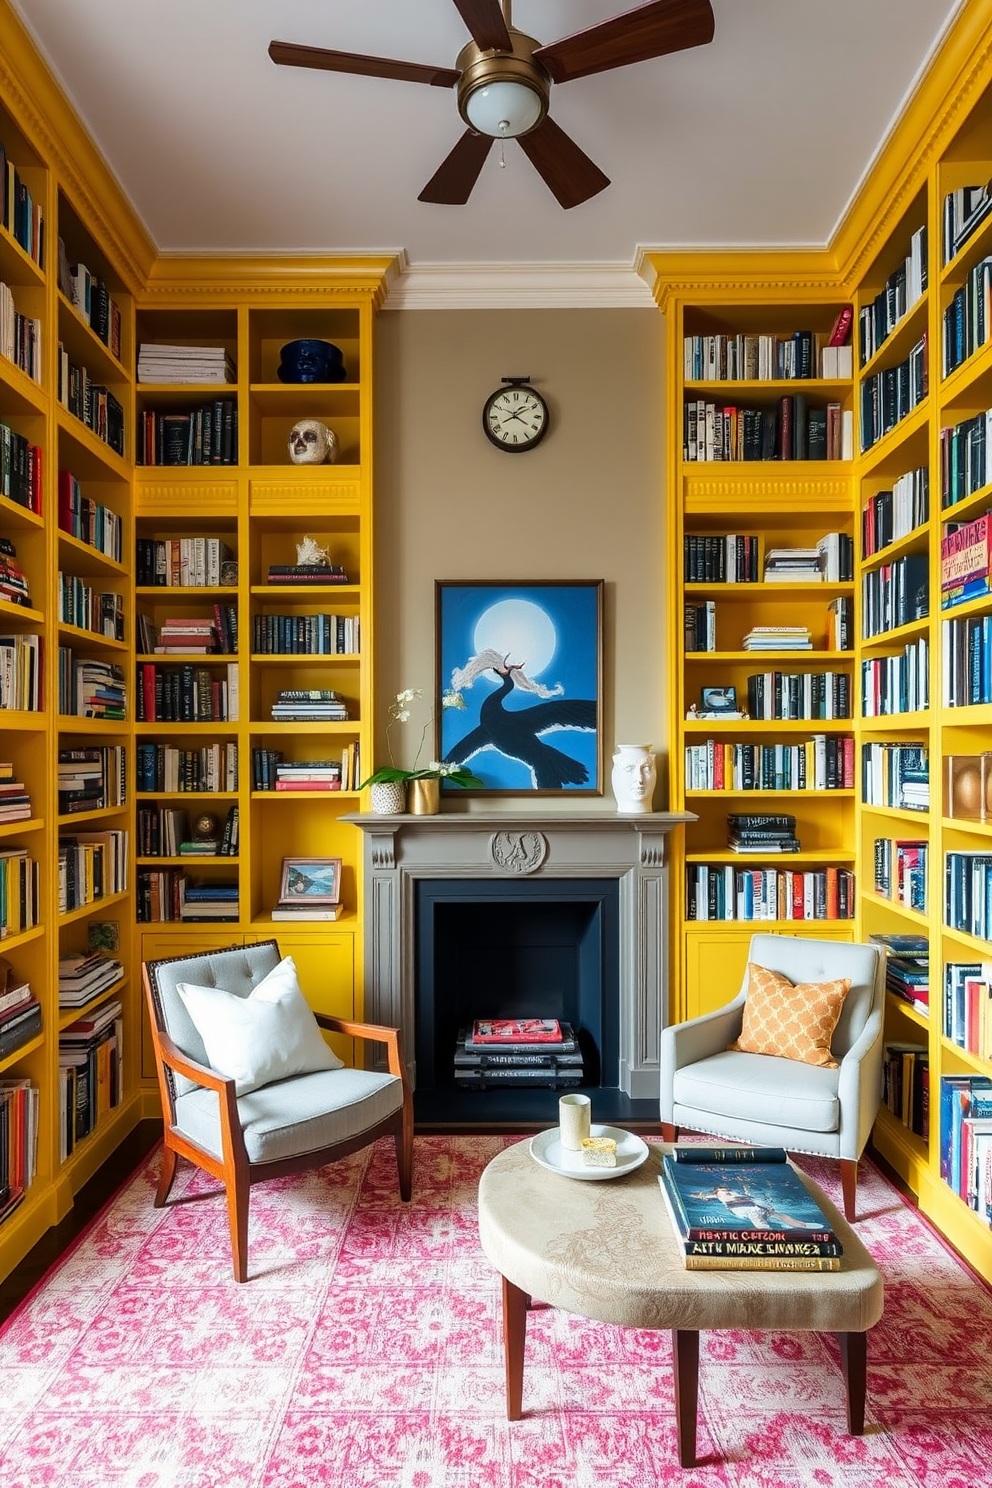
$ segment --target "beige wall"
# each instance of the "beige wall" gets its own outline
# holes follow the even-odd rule
[[[668,566],[664,498],[663,317],[653,310],[429,311],[383,312],[377,321],[375,448],[376,555],[376,693],[380,721],[397,690],[408,687],[434,688],[434,580],[604,579],[604,798],[581,797],[582,806],[612,809],[610,758],[614,742],[649,742],[661,752],[667,737],[665,607]],[[552,425],[542,444],[527,453],[511,455],[491,447],[481,428],[482,405],[504,375],[529,375],[549,404]],[[411,765],[416,736],[406,732],[394,748],[398,763]],[[375,765],[386,761],[379,727]],[[654,804],[662,810],[668,803],[661,784]]]

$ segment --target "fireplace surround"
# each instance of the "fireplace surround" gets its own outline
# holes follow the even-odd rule
[[[567,904],[600,925],[593,948],[577,949],[576,958],[588,968],[600,957],[605,982],[599,993],[603,1024],[586,1030],[594,1052],[593,1082],[601,1089],[600,1120],[630,1113],[643,1103],[644,1114],[657,1112],[660,1032],[668,1009],[668,888],[666,837],[692,816],[662,812],[625,816],[602,812],[542,813],[499,810],[429,816],[356,814],[345,818],[364,834],[365,978],[364,1014],[370,1020],[400,1027],[419,1115],[458,1114],[443,1060],[436,1055],[435,1024],[447,1040],[451,1026],[469,1007],[428,1012],[418,1001],[433,992],[431,968],[422,955],[424,935],[447,934],[445,917],[459,904],[532,904],[535,918],[561,917]],[[557,1107],[553,1091],[520,1093],[500,1089],[490,1111],[524,1120]],[[478,1115],[483,1110],[476,1095],[462,1097]]]

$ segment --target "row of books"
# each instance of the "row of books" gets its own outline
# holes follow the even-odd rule
[[[684,381],[758,381],[850,377],[852,373],[849,356],[844,365],[848,370],[840,370],[836,359],[824,363],[823,352],[828,349],[835,351],[848,349],[849,341],[835,339],[849,337],[851,325],[850,306],[839,313],[831,333],[817,333],[807,329],[779,335],[765,334],[724,334],[688,335],[684,336],[683,373]]]
[[[65,747],[58,750],[57,761],[58,812],[61,816],[125,805],[127,801],[127,751],[124,745],[92,745],[79,747]]]
[[[886,898],[891,898],[909,908],[925,914],[927,899],[928,844],[925,840],[878,837],[873,840],[874,891]]]
[[[929,938],[921,935],[877,932],[869,935],[870,942],[883,946],[885,957],[885,984],[888,991],[910,1004],[925,1016],[929,1015]]]
[[[26,253],[39,265],[44,264],[45,236],[45,220],[41,203],[35,200],[28,185],[9,156],[2,142],[0,142],[0,221]]]
[[[911,234],[909,254],[892,272],[875,298],[859,310],[859,330],[860,364],[864,367],[922,296],[928,285],[927,240],[927,228],[925,224]]]
[[[325,613],[307,614],[256,614],[252,621],[252,652],[258,654],[356,654],[359,649],[359,617],[355,615],[341,615]]]
[[[137,373],[138,383],[181,384],[221,383],[228,384],[236,382],[235,363],[229,351],[223,346],[180,345],[142,342],[138,347]]]
[[[232,550],[226,541],[217,537],[192,537],[167,539],[136,538],[136,582],[139,587],[173,587],[188,588],[215,587],[236,583],[236,576],[228,577],[228,568],[234,561]]]
[[[946,194],[942,206],[942,252],[944,265],[951,262],[971,236],[975,233],[992,210],[992,196],[989,189],[989,182],[958,188]]]
[[[57,578],[57,605],[59,622],[74,626],[122,642],[125,638],[124,599],[123,593],[112,591],[101,591],[76,575],[59,571]]]
[[[774,671],[751,675],[747,679],[748,711],[752,719],[768,721],[787,720],[833,720],[851,718],[851,677],[846,673],[832,671],[812,673],[785,673]]]
[[[992,571],[992,515],[986,513],[970,521],[962,523],[946,522],[941,543],[941,608],[946,609],[989,594]]]
[[[0,709],[39,711],[41,706],[42,681],[41,662],[41,637],[35,634],[0,635]]]
[[[686,462],[713,461],[828,460],[851,459],[852,413],[834,402],[822,407],[809,407],[805,395],[784,395],[773,408],[718,405],[700,399],[685,403],[683,457]]]
[[[0,1058],[5,1058],[21,1049],[42,1030],[42,1014],[40,1000],[35,996],[28,981],[17,975],[8,962],[5,968],[0,968]]]
[[[58,844],[58,907],[61,915],[104,898],[124,892],[127,888],[128,831],[122,829],[112,829],[105,831],[91,831],[60,836]]]
[[[860,389],[861,437],[861,452],[865,453],[924,401],[928,393],[928,340],[925,332],[904,361],[896,366],[885,368],[863,380]]]
[[[60,646],[58,661],[58,691],[59,713],[63,715],[109,720],[124,720],[127,715],[127,692],[124,671],[121,666],[98,658],[81,658],[76,656],[69,647]]]
[[[708,600],[698,604],[686,603],[684,607],[684,645],[686,652],[712,652],[716,650],[716,607],[714,601]]]
[[[734,852],[759,854],[763,856],[779,853],[800,851],[800,844],[796,834],[796,816],[786,813],[732,813],[727,816],[728,835],[727,845]]]
[[[945,884],[944,919],[949,928],[963,931],[980,939],[992,939],[992,854],[978,851],[948,851],[945,855]]]
[[[921,466],[907,472],[894,481],[892,489],[879,491],[869,496],[862,510],[861,531],[863,557],[870,557],[915,531],[929,520],[929,467]]]
[[[11,539],[0,536],[0,599],[11,604],[29,607],[31,603],[28,581],[24,571],[17,559],[16,549]]]
[[[929,765],[927,746],[870,741],[862,744],[862,797],[864,804],[925,812],[929,810],[930,800]]]
[[[992,1060],[992,961],[962,963],[950,962],[944,964],[944,982],[943,1033],[955,1045],[986,1060]]]
[[[702,535],[686,534],[683,539],[684,583],[736,583],[757,582],[759,577],[759,538],[753,534],[724,534]]]
[[[253,789],[258,791],[305,792],[327,792],[338,791],[342,788],[343,764],[342,759],[285,760],[280,751],[257,747],[252,750]]]
[[[183,870],[174,868],[151,869],[142,867],[137,873],[136,916],[139,923],[237,921],[239,917],[238,885],[236,881],[212,879],[208,882],[191,882]]]
[[[213,465],[236,465],[238,461],[238,418],[236,400],[230,398],[217,400],[205,406],[183,412],[162,412],[147,409],[142,412],[137,464],[145,466],[179,467]]]
[[[42,380],[42,328],[40,319],[22,314],[17,310],[13,293],[8,285],[0,282],[0,354],[16,365],[30,378],[40,384]]]
[[[844,1250],[826,1215],[781,1148],[682,1144],[663,1154],[658,1179],[662,1197],[686,1269],[790,1271],[839,1271]]]
[[[137,650],[142,654],[178,654],[183,655],[236,654],[238,649],[238,624],[236,605],[216,603],[212,607],[211,616],[187,616],[167,618],[158,626],[147,614],[139,612],[136,618]]]
[[[854,783],[854,740],[849,737],[817,734],[805,741],[788,744],[765,744],[731,743],[711,738],[699,743],[687,744],[685,751],[686,790],[748,791],[807,790],[816,791],[852,788]]]
[[[930,655],[928,637],[904,644],[902,652],[892,656],[871,657],[861,663],[861,700],[862,716],[869,717],[896,715],[928,709],[929,705]]]
[[[850,870],[834,867],[816,870],[788,870],[773,868],[741,869],[732,865],[692,863],[686,868],[686,918],[698,921],[801,921],[851,919],[854,913],[854,875]]]
[[[15,768],[13,763],[8,761],[0,761],[0,825],[30,819],[33,811],[30,796],[24,783],[15,778]]]
[[[0,421],[0,494],[39,515],[42,509],[43,475],[43,453],[41,448],[5,423]]]
[[[940,436],[941,505],[944,510],[983,488],[988,482],[988,450],[992,440],[992,409],[977,414],[954,425],[941,427]]]
[[[237,803],[233,803],[228,809],[223,827],[207,836],[191,833],[188,813],[182,808],[144,804],[138,806],[136,819],[137,853],[140,858],[186,856],[197,857],[237,856],[239,844],[239,813]]]
[[[0,939],[32,928],[40,922],[40,872],[38,862],[30,857],[28,849],[22,846],[0,846]]]
[[[91,272],[83,262],[70,263],[63,238],[58,239],[58,265],[59,287],[83,320],[119,361],[121,356],[122,313],[119,304],[111,295],[108,286],[100,276]]]
[[[61,1030],[59,1037],[60,1122],[60,1149],[63,1160],[71,1154],[76,1144],[90,1134],[106,1114],[120,1103],[123,1093],[123,1048],[124,1026],[121,1002],[110,1000]]]
[[[40,1091],[28,1077],[0,1079],[0,1224],[4,1221],[22,1201],[37,1172]]]
[[[123,964],[115,957],[101,951],[71,952],[60,958],[58,966],[58,995],[60,1008],[81,1008],[112,987],[124,977]]]
[[[992,290],[992,257],[984,257],[970,269],[964,284],[958,288],[944,311],[942,321],[942,376],[947,377],[976,351],[987,343],[992,333],[992,316],[989,301]]]
[[[125,449],[124,418],[123,408],[116,396],[104,385],[93,382],[86,368],[71,362],[68,353],[60,341],[58,349],[58,367],[57,394],[59,403],[78,419],[98,438],[123,459]]]
[[[189,663],[174,667],[140,661],[137,665],[137,721],[144,722],[238,721],[239,713],[239,675],[237,662],[228,663],[224,669],[199,667]]]
[[[992,616],[986,615],[945,620],[941,627],[942,655],[942,700],[945,707],[968,706],[992,702]]]
[[[58,523],[60,530],[88,546],[118,562],[123,561],[123,528],[120,516],[109,507],[86,495],[78,480],[68,470],[60,469],[58,476]]]
[[[888,1042],[884,1046],[882,1064],[882,1102],[901,1124],[914,1133],[924,1142],[929,1139],[929,1053],[925,1044]]]
[[[975,1075],[942,1075],[940,1082],[940,1136],[939,1155],[940,1175],[964,1202],[987,1221],[992,1220],[992,1078]]]
[[[236,791],[238,787],[238,745],[236,741],[219,742],[192,748],[141,741],[136,744],[136,787],[139,792],[171,793],[220,793]]]
[[[879,635],[929,615],[929,561],[926,553],[912,553],[865,571],[862,576],[861,594],[862,608],[862,635],[864,640]]]

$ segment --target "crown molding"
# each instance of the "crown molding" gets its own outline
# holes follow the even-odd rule
[[[440,263],[410,264],[404,252],[397,259],[398,272],[389,284],[384,310],[493,309],[653,308],[654,302],[648,286],[632,265],[605,263],[458,264]]]

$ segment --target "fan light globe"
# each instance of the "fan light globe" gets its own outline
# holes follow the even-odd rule
[[[514,81],[497,81],[475,89],[465,101],[464,112],[472,128],[481,134],[495,138],[514,138],[527,133],[539,123],[543,114],[543,102],[538,93],[525,84]]]

